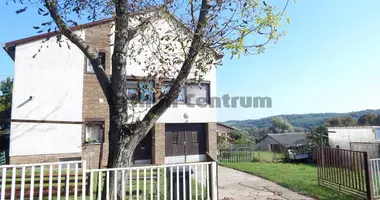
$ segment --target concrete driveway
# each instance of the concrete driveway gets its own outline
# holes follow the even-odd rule
[[[245,173],[235,170],[219,166],[218,169],[218,176],[219,174],[218,185],[219,199],[221,200],[226,197],[231,198],[227,200],[285,200],[311,200],[314,198],[307,197],[299,194],[270,181]]]

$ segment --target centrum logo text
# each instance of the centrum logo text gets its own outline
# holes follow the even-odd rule
[[[176,107],[181,107],[185,106],[190,107],[196,107],[207,108],[205,107],[214,108],[236,108],[240,107],[245,108],[272,108],[272,99],[269,97],[263,97],[241,96],[231,96],[226,94],[221,97],[202,97],[196,96],[192,94],[188,94],[185,98],[176,101],[172,103],[171,107],[178,108]],[[142,107],[151,107],[153,103],[140,102],[135,105],[141,108]]]

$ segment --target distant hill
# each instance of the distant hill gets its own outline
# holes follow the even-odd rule
[[[320,113],[302,114],[280,115],[263,118],[255,120],[251,119],[245,120],[232,120],[224,122],[225,124],[239,128],[251,128],[253,127],[262,128],[271,126],[271,122],[273,117],[282,117],[287,120],[295,127],[300,127],[308,129],[323,124],[324,120],[335,117],[350,116],[356,120],[362,115],[368,113],[377,115],[380,114],[380,109],[375,110],[365,110],[353,112],[345,113]]]

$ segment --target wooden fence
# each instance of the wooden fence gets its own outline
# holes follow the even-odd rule
[[[360,151],[356,151],[333,148],[325,148],[317,150],[317,165],[318,183],[323,186],[331,188],[350,195],[356,196],[361,198],[372,199],[373,196],[372,191],[371,174],[369,167],[369,160],[367,152]]]

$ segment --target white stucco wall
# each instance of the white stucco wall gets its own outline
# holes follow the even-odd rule
[[[143,38],[139,35],[130,42],[130,47],[133,47],[135,51],[128,50],[132,54],[128,60],[127,75],[139,77],[144,77],[154,70],[155,71],[164,70],[169,71],[168,78],[175,78],[182,65],[182,64],[163,63],[159,61],[160,57],[153,54],[152,52],[157,52],[157,50],[164,51],[167,44],[170,44],[174,49],[168,56],[161,52],[163,56],[171,61],[175,58],[180,58],[184,60],[183,54],[184,56],[183,46],[177,41],[165,41],[160,39],[166,35],[171,35],[170,38],[172,39],[177,37],[177,35],[182,35],[181,41],[185,41],[186,37],[190,39],[189,31],[183,28],[181,25],[169,18],[161,17],[146,28],[146,33],[156,33],[155,39],[149,42],[149,37],[146,36]],[[172,105],[160,118],[156,123],[198,123],[217,122],[217,108],[212,105],[199,106],[193,105],[180,104],[176,106]],[[204,74],[203,80],[210,83],[210,97],[216,97],[217,93],[216,78],[216,70],[215,65],[211,64],[206,66],[209,70],[207,74]],[[138,118],[142,119],[149,109],[149,105],[145,105],[137,108],[129,113],[134,113],[134,118],[131,120]],[[110,37],[111,45],[114,40],[114,26],[112,26]],[[194,66],[188,78],[194,78],[196,67]],[[143,62],[146,60],[151,63],[148,70],[144,70],[148,66]],[[188,119],[184,118],[185,112],[188,116]],[[113,51],[113,46],[111,46],[111,54]],[[132,24],[137,22],[132,20]],[[211,56],[214,52],[209,52]],[[145,40],[142,44],[141,39]]]
[[[49,41],[45,42],[44,46],[34,59],[32,57],[38,50],[41,45],[41,40],[28,43],[16,46],[16,54],[15,63],[12,107],[12,119],[48,120],[61,121],[82,121],[83,72],[84,62],[84,57],[80,50],[71,44],[69,49],[65,41],[60,48],[53,36]],[[82,125],[42,123],[15,123],[11,123],[10,156],[63,153],[81,152],[81,145]],[[77,32],[80,34],[84,37],[84,32]],[[32,100],[28,101],[30,96],[33,96]]]
[[[350,143],[353,142],[375,142],[375,140],[374,127],[354,127],[336,128],[332,127],[327,129],[329,130],[327,131],[335,131],[335,133],[328,133],[329,143],[329,145],[333,148],[335,148],[338,144],[340,149],[350,149]]]

